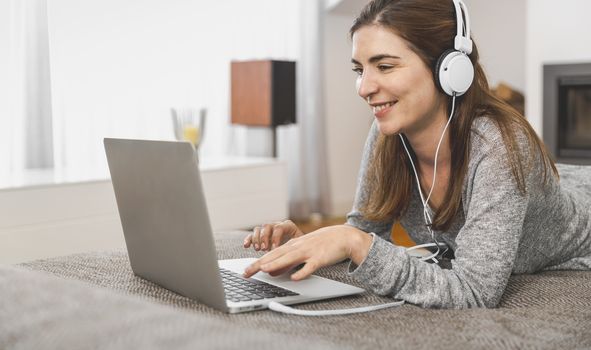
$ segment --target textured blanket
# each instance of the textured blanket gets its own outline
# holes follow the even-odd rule
[[[363,314],[343,316],[307,317],[278,314],[268,310],[232,315],[221,313],[198,302],[178,295],[133,275],[125,251],[75,255],[31,262],[16,266],[0,266],[0,349],[230,349],[433,349],[575,349],[591,348],[591,272],[557,271],[512,277],[498,309],[443,310],[425,309],[410,305]],[[319,310],[356,307],[389,302],[390,299],[367,293],[356,296],[300,305],[295,308]],[[220,259],[258,256],[255,252],[240,248],[245,232],[219,233],[216,240]],[[318,275],[353,284],[357,284],[345,274],[345,263],[319,270]]]

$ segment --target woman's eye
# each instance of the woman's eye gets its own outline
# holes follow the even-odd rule
[[[363,69],[359,67],[355,67],[351,69],[353,70],[352,71],[354,72],[358,75],[362,75],[363,73]]]
[[[386,71],[394,67],[393,65],[379,65],[378,68],[381,71]]]

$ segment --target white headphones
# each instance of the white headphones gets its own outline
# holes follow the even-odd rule
[[[443,243],[438,242],[432,229],[431,230],[432,219],[427,207],[435,186],[437,169],[437,163],[438,155],[445,133],[449,126],[455,111],[455,107],[456,97],[462,95],[468,90],[472,83],[474,76],[474,71],[473,66],[468,56],[472,51],[473,44],[470,38],[470,32],[469,17],[466,5],[460,0],[453,0],[456,15],[457,31],[454,41],[454,49],[445,51],[438,60],[434,72],[436,84],[448,95],[452,97],[452,102],[451,109],[448,120],[444,128],[436,148],[432,184],[426,199],[422,192],[419,176],[416,168],[403,136],[399,134],[402,143],[409,158],[415,177],[424,211],[424,217],[427,228],[431,236],[433,242],[407,248],[407,252],[422,248],[434,247],[436,251],[430,255],[425,256],[420,258],[420,260],[438,262],[437,258],[441,252],[441,248],[445,248],[443,255],[449,248]],[[466,20],[463,21],[462,10]]]
[[[462,0],[453,0],[454,7],[456,12],[457,32],[454,41],[454,49],[446,50],[438,59],[435,69],[435,77],[436,83],[447,95],[454,96],[461,96],[468,90],[472,83],[474,76],[474,68],[468,56],[472,51],[473,42],[470,38],[470,22],[467,8]]]

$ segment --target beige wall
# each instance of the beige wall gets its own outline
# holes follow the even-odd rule
[[[464,0],[468,8],[470,16],[472,33],[479,50],[481,62],[489,79],[490,85],[494,87],[500,82],[505,82],[522,92],[525,92],[525,51],[526,17],[526,0]]]

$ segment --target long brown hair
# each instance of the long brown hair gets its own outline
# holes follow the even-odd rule
[[[508,162],[520,193],[526,193],[526,175],[533,161],[533,155],[539,155],[543,162],[544,172],[543,180],[545,182],[550,168],[557,177],[558,172],[544,145],[525,118],[517,111],[491,93],[486,76],[479,61],[478,50],[474,42],[473,52],[469,55],[474,67],[474,81],[468,91],[456,100],[456,111],[449,128],[451,153],[451,166],[450,183],[443,202],[447,204],[440,207],[434,217],[432,228],[436,230],[447,230],[461,206],[463,183],[468,167],[472,124],[476,118],[484,116],[491,118],[499,128],[508,154]],[[378,25],[389,29],[405,40],[411,49],[433,70],[440,55],[445,51],[453,47],[453,42],[456,32],[456,14],[452,0],[373,0],[364,7],[350,29],[350,37],[363,26]],[[367,172],[369,191],[367,199],[360,208],[365,217],[371,220],[383,221],[393,219],[398,220],[408,208],[413,186],[413,175],[409,160],[397,135],[387,135],[379,134]],[[529,150],[521,150],[517,141],[517,131],[527,137]]]

